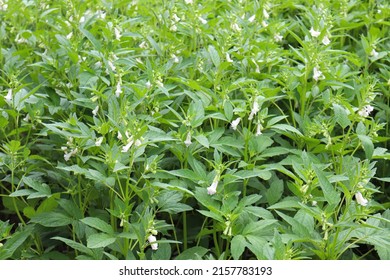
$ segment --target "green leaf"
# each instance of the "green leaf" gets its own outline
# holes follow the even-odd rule
[[[33,231],[33,226],[29,225],[27,225],[22,231],[14,233],[5,243],[1,248],[0,246],[0,260],[10,259],[13,255],[23,244],[32,233]]]
[[[104,221],[96,217],[86,217],[86,218],[79,220],[83,223],[91,227],[99,230],[105,233],[111,234],[115,233],[114,232],[112,228],[111,225],[110,225]]]
[[[209,142],[207,138],[203,135],[198,135],[193,137],[203,146],[207,148],[209,148]]]
[[[218,221],[222,223],[224,223],[224,219],[222,215],[209,211],[203,210],[196,210],[200,213],[205,216],[213,219]]]
[[[244,236],[240,235],[235,235],[231,241],[231,253],[234,259],[234,260],[238,260],[243,253],[247,244],[247,242]]]
[[[68,225],[72,223],[73,219],[61,213],[55,212],[45,212],[34,216],[31,220],[31,222],[40,224],[46,227],[57,227],[64,226]]]
[[[352,125],[351,124],[351,122],[348,117],[347,111],[341,106],[335,103],[334,102],[333,106],[336,122],[344,129],[348,126]]]
[[[301,132],[294,127],[290,125],[284,124],[276,124],[271,127],[273,129],[280,130],[286,132],[291,132],[295,133],[300,136],[303,136]]]
[[[79,30],[80,28],[80,30],[83,34],[92,44],[96,50],[100,51],[101,49],[101,45],[99,41],[88,31],[80,27]]]
[[[180,169],[178,170],[177,170],[165,171],[170,174],[178,177],[185,178],[197,183],[197,182],[201,180],[202,178],[199,177],[194,171],[187,169]]]
[[[87,240],[87,247],[92,249],[97,248],[103,248],[110,245],[116,241],[116,237],[114,237],[105,233],[96,233],[98,234],[93,234],[88,237]]]
[[[283,193],[284,188],[283,184],[283,180],[281,180],[277,179],[272,182],[269,189],[266,191],[265,195],[267,199],[268,204],[271,205],[272,205],[279,201]]]
[[[202,258],[209,250],[203,247],[199,246],[195,246],[195,247],[188,248],[188,249],[180,253],[175,259],[176,260],[201,260]]]
[[[325,175],[324,172],[319,169],[315,166],[313,164],[313,169],[315,172],[317,176],[319,183],[320,186],[323,191],[325,199],[330,205],[335,205],[340,201],[340,197],[339,194],[333,186],[329,181]]]
[[[70,247],[76,250],[86,254],[90,256],[93,256],[93,251],[82,244],[66,238],[55,236],[57,237],[53,237],[50,239],[58,240],[64,243]]]
[[[170,190],[162,190],[156,198],[158,202],[159,212],[166,212],[172,214],[176,214],[181,212],[188,211],[193,210],[191,209],[193,208],[186,204],[180,203],[178,202],[183,198],[183,194],[179,192]]]
[[[218,68],[220,64],[220,58],[218,53],[214,46],[210,45],[208,48],[208,50],[210,57],[212,61],[215,66],[216,67]]]
[[[362,144],[364,150],[366,155],[367,159],[371,160],[372,157],[374,152],[374,146],[372,141],[370,137],[365,135],[357,135]]]
[[[259,177],[264,180],[268,180],[270,179],[272,175],[270,171],[264,170],[242,170],[235,173],[233,174],[236,176],[240,178],[241,179],[246,179],[255,177]]]

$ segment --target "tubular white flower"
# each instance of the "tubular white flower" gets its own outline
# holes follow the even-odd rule
[[[370,56],[373,56],[374,58],[378,57],[379,53],[374,49],[370,52]]]
[[[140,48],[145,49],[148,47],[146,42],[144,41],[140,43],[142,44],[139,45]]]
[[[186,137],[186,141],[185,139],[184,144],[188,147],[192,144],[191,139],[191,134],[192,133],[188,132]]]
[[[136,140],[135,140],[134,144],[137,148],[138,147],[142,144],[142,141],[139,139],[138,139]]]
[[[12,93],[12,89],[9,89],[7,95],[5,96],[5,100],[9,105],[12,101],[13,97]]]
[[[201,22],[201,23],[205,25],[206,23],[207,25],[207,20],[206,20],[199,16],[198,18]]]
[[[96,106],[94,110],[92,112],[93,115],[96,116],[98,112],[99,108],[99,106]]]
[[[216,175],[211,185],[207,189],[208,194],[211,195],[215,194],[216,192],[217,187],[219,182],[219,175]]]
[[[311,36],[316,37],[317,37],[322,33],[313,29],[315,28],[311,27],[310,31],[309,31],[311,35]]]
[[[274,38],[275,42],[281,42],[283,40],[283,36],[282,36],[278,33],[274,35]]]
[[[313,72],[313,79],[317,81],[320,79],[323,79],[324,78],[323,74],[319,69],[318,67],[314,67]]]
[[[120,40],[122,35],[121,36],[120,30],[116,27],[115,26],[114,31],[116,40],[120,41],[118,40]]]
[[[263,9],[263,15],[265,19],[269,19],[269,15],[267,11],[265,10],[267,9]]]
[[[114,64],[109,60],[108,63],[109,66],[114,73],[116,70],[116,68]]]
[[[185,3],[188,4],[193,4],[193,0],[185,0]]]
[[[368,117],[370,114],[374,109],[374,107],[370,105],[368,105],[364,106],[361,110],[359,110],[358,114],[363,117]]]
[[[253,104],[253,107],[252,107],[250,115],[248,119],[250,120],[254,119],[253,118],[259,111],[260,110],[259,105],[256,99],[255,100]]]
[[[100,137],[96,139],[95,144],[97,147],[101,146],[103,139],[103,137]]]
[[[265,29],[268,25],[268,24],[264,19],[261,23],[261,24]]]
[[[121,133],[119,130],[118,133],[117,137],[119,140],[123,140],[121,139],[123,138]]]
[[[152,250],[157,250],[158,248],[158,243],[155,243],[157,240],[155,236],[151,235],[148,238],[148,242],[150,243]]]
[[[150,81],[148,80],[145,84],[146,88],[148,89],[152,88],[150,87],[152,86]]]
[[[115,94],[117,95],[115,96],[119,98],[122,92],[121,83],[121,81],[118,81],[116,88]]]
[[[230,56],[228,52],[226,54],[226,61],[230,63],[234,62],[233,61]]]
[[[232,120],[231,127],[234,131],[235,129],[236,131],[237,127],[239,124],[241,120],[241,119],[239,116],[238,118],[233,121]]]
[[[174,63],[179,63],[180,60],[179,59],[175,54],[172,54],[171,56],[173,60]]]
[[[176,24],[172,24],[170,28],[170,31],[175,32],[177,31],[177,27]]]
[[[261,131],[262,127],[262,126],[259,122],[257,125],[256,132],[255,136],[259,136],[263,133]]]
[[[356,200],[359,205],[363,206],[367,206],[368,202],[368,200],[364,198],[360,192],[357,192],[355,195]]]
[[[251,24],[255,19],[256,15],[252,15],[248,20]]]
[[[175,22],[179,22],[181,19],[175,14],[174,13],[172,17]]]
[[[232,23],[231,26],[232,29],[237,32],[240,32],[241,30],[240,26],[236,23]]]
[[[329,45],[330,41],[331,40],[327,37],[329,36],[324,36],[323,40],[322,38],[322,42],[325,46]]]
[[[129,148],[130,149],[134,142],[133,137],[131,137],[130,139],[129,137],[128,144],[126,145],[122,148],[122,152],[124,153],[128,152]]]

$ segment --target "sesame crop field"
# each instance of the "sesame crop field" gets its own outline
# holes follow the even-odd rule
[[[0,0],[0,259],[23,260],[262,260],[390,260],[390,2],[386,0],[213,0],[136,0],[132,1],[64,0]]]

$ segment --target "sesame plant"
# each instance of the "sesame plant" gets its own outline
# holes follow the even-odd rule
[[[390,259],[390,162],[390,126],[390,3],[385,0],[358,1],[354,0],[326,1],[308,0],[226,0],[210,1],[190,0],[154,1],[0,0],[0,259],[124,259],[139,260],[188,259],[219,260],[282,259]]]

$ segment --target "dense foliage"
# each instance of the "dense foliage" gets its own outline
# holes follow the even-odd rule
[[[390,3],[385,0],[323,0],[256,0],[99,1],[95,0],[0,0],[0,207],[0,259],[390,259],[389,123],[390,113]]]

